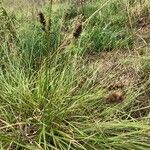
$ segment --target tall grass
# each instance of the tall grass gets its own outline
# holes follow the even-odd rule
[[[123,102],[111,104],[106,103],[106,99],[108,92],[105,87],[110,86],[101,84],[109,77],[109,72],[106,72],[105,76],[101,77],[103,73],[98,62],[88,63],[82,55],[92,50],[97,52],[114,49],[130,47],[133,39],[129,35],[134,30],[130,27],[126,29],[129,17],[121,11],[124,3],[118,1],[108,3],[105,7],[101,9],[97,15],[90,17],[94,12],[98,10],[98,2],[93,3],[91,7],[88,3],[84,6],[85,20],[83,18],[83,25],[89,17],[88,24],[86,24],[77,39],[72,38],[75,27],[73,25],[75,15],[72,12],[68,20],[63,21],[65,13],[60,7],[60,10],[56,9],[52,11],[55,7],[52,3],[43,9],[43,13],[46,20],[46,32],[41,29],[41,25],[39,21],[31,19],[15,18],[13,14],[7,12],[3,6],[1,15],[3,22],[0,39],[2,39],[0,50],[1,60],[0,81],[0,149],[32,149],[30,150],[50,149],[58,150],[75,149],[91,150],[100,149],[119,149],[117,150],[130,149],[144,150],[150,148],[149,138],[150,140],[149,111],[143,112],[149,108],[149,102],[146,100],[144,104],[136,101],[137,97],[143,94],[142,87],[128,87]],[[143,64],[146,74],[149,70],[149,60]],[[67,30],[63,29],[69,25],[72,26]],[[79,9],[77,14],[83,11]],[[149,83],[148,79],[145,84]],[[60,6],[64,7],[64,3]],[[117,13],[118,11],[122,14]]]

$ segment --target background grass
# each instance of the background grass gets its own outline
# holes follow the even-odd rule
[[[52,4],[48,3],[43,4],[19,1],[14,2],[9,0],[2,3],[0,14],[0,58],[1,56],[0,80],[0,149],[29,149],[33,150],[50,149],[58,150],[75,149],[93,150],[98,149],[115,149],[120,150],[129,149],[145,150],[150,148],[150,111],[150,79],[149,74],[150,70],[149,33],[149,4],[147,0],[137,1],[124,0],[122,1],[115,0],[111,1],[102,0],[101,2],[97,1],[88,2],[82,5],[65,2],[56,2]],[[123,101],[120,103],[107,103],[107,98],[110,94],[118,92],[123,93]],[[81,16],[81,14],[85,16],[82,19],[83,28],[81,34],[77,39],[73,38],[73,33]],[[46,31],[41,30],[41,25],[37,17],[41,10],[47,22]]]

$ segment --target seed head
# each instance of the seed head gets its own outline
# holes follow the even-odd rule
[[[121,92],[114,92],[110,94],[106,97],[106,102],[109,103],[119,103],[123,101],[124,99],[124,94]]]
[[[73,33],[73,37],[77,39],[78,37],[79,39],[80,34],[81,36],[82,28],[82,23],[80,22],[79,21]]]
[[[41,27],[43,31],[46,31],[46,21],[43,13],[41,12],[38,14],[40,23],[41,23]]]

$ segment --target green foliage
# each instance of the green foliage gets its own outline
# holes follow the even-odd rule
[[[143,93],[138,89],[128,87],[126,90],[126,96],[122,103],[112,104],[107,104],[105,100],[108,92],[106,88],[99,81],[108,80],[107,76],[102,78],[103,70],[101,71],[98,63],[87,63],[81,55],[89,52],[94,52],[109,51],[113,49],[119,49],[123,50],[127,48],[132,48],[132,44],[134,40],[131,27],[128,27],[129,21],[124,5],[121,1],[113,2],[109,3],[95,15],[87,21],[92,14],[99,9],[99,1],[91,4],[86,4],[82,7],[69,9],[69,16],[65,18],[64,4],[54,4],[53,10],[50,11],[49,4],[43,11],[47,24],[46,32],[42,30],[40,22],[33,16],[26,17],[21,12],[15,16],[3,9],[1,16],[2,23],[0,27],[1,39],[0,55],[1,59],[0,62],[1,66],[0,71],[0,149],[29,149],[33,150],[44,149],[56,149],[64,150],[69,149],[73,150],[116,149],[120,150],[127,149],[135,149],[144,150],[150,148],[149,142],[150,136],[149,117],[148,113],[141,114],[137,117],[132,116],[133,112],[140,112],[145,109],[145,105],[141,108],[137,107],[136,97]],[[84,7],[85,23],[81,36],[77,39],[70,38],[74,27],[74,21],[79,14],[83,13]],[[149,73],[149,59],[145,64],[143,69]],[[70,28],[64,31],[64,26]],[[150,107],[146,105],[147,110]]]
[[[144,63],[144,68],[143,69],[146,73],[150,73],[150,59],[147,59]]]
[[[2,6],[0,9],[0,20],[1,18],[0,22],[0,26],[1,24],[0,29],[0,37],[2,40],[2,37],[7,40],[13,40],[14,37],[15,39],[16,34],[15,36],[15,31],[16,29],[15,24],[17,23],[16,18],[12,13],[10,16]]]
[[[124,49],[130,47],[132,47],[132,35],[131,35],[127,33],[123,29],[119,31],[118,31],[117,27],[116,29],[110,25],[108,27],[104,28],[96,27],[98,26],[93,27],[93,29],[90,29],[86,31],[85,32],[82,36],[82,40],[81,40],[83,47],[85,43],[90,43],[88,49],[90,49],[91,53],[92,52],[94,48],[95,52],[105,51],[109,51],[113,49]]]

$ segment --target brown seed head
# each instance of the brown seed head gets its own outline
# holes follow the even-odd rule
[[[119,103],[123,101],[124,99],[124,94],[121,92],[114,92],[110,94],[106,97],[106,102],[109,103]]]
[[[45,31],[46,29],[46,21],[43,13],[41,12],[38,14],[39,18],[39,22],[40,20],[42,30]]]
[[[82,28],[82,23],[80,22],[79,21],[73,33],[73,37],[77,39],[78,37],[79,39],[80,34],[81,36]]]

